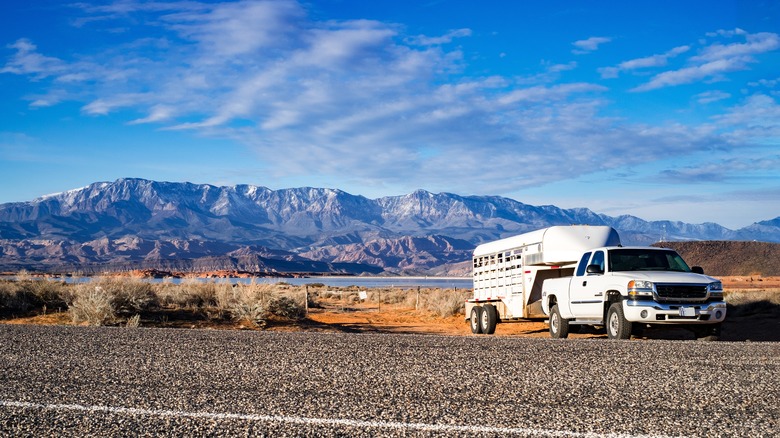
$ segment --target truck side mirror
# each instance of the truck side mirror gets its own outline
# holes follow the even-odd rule
[[[700,274],[704,274],[704,271],[702,267],[700,266],[693,266],[690,270],[694,273]]]
[[[586,273],[589,274],[603,274],[604,272],[600,265],[595,264],[591,264],[586,267]]]

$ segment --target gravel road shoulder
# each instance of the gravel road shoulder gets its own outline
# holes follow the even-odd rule
[[[767,436],[779,429],[780,347],[773,343],[702,343],[673,341],[617,342],[602,340],[556,340],[477,336],[305,333],[0,325],[0,434],[14,436],[260,435],[287,436],[503,436],[507,435],[588,436],[608,434],[638,436]]]

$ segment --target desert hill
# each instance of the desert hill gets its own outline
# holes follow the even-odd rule
[[[701,266],[707,274],[718,276],[780,276],[780,244],[776,243],[745,241],[689,241],[685,242],[662,242],[653,245],[675,249],[691,266]]]

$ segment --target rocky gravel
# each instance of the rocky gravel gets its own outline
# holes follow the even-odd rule
[[[780,344],[760,343],[519,339],[514,337],[260,332],[7,325],[0,326],[0,436],[565,436],[771,436],[780,430]]]

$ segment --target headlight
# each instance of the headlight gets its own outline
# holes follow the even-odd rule
[[[723,300],[723,290],[722,283],[719,281],[711,283],[707,286],[707,290],[710,298],[714,299],[718,299]]]
[[[652,297],[655,291],[655,286],[653,282],[644,280],[632,280],[628,282],[627,290],[629,298],[636,299],[648,297]]]

